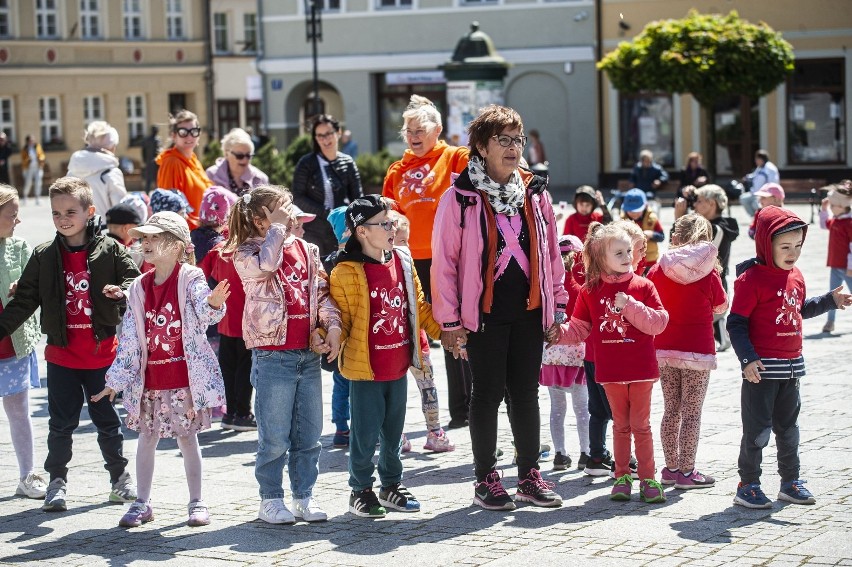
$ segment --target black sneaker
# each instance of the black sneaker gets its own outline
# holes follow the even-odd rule
[[[475,495],[472,504],[480,506],[487,510],[513,510],[517,507],[502,485],[500,477],[496,470],[492,470],[482,482],[475,483]]]
[[[387,514],[387,510],[381,505],[372,488],[368,488],[361,491],[352,491],[349,502],[349,511],[359,517],[374,518],[382,518]]]
[[[382,487],[379,493],[378,499],[379,503],[388,508],[404,512],[415,512],[420,511],[420,502],[400,483],[396,483],[386,487]]]
[[[557,494],[551,490],[554,484],[546,481],[542,478],[540,472],[536,469],[531,469],[526,478],[520,481],[516,492],[515,501],[521,501],[528,502],[538,506],[547,507],[558,507],[562,505],[562,498]]]
[[[609,476],[611,473],[612,461],[607,458],[602,459],[596,458],[589,458],[584,468],[585,474],[597,477]]]
[[[578,461],[577,466],[578,470],[584,470],[589,460],[589,455],[586,453],[581,453],[580,457]]]
[[[638,465],[637,460],[632,455],[629,462],[629,469],[631,476],[634,480],[639,480],[638,469]],[[615,461],[613,460],[610,467],[610,471],[609,476],[612,478],[616,478],[615,472],[616,466]]]
[[[553,470],[566,470],[571,465],[572,461],[569,455],[564,455],[560,452],[556,452],[553,461]]]
[[[232,430],[235,418],[235,415],[231,414],[225,414],[222,418],[220,427],[224,430]]]
[[[469,426],[469,422],[467,418],[452,418],[447,425],[447,429],[455,429],[464,428]]]
[[[231,429],[235,431],[257,431],[257,423],[254,415],[250,413],[246,416],[238,416],[234,418]],[[224,416],[223,418],[223,424],[224,422]]]

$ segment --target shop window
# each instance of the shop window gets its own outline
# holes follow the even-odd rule
[[[620,159],[622,168],[632,168],[638,160],[639,153],[646,148],[653,153],[655,162],[667,167],[674,167],[673,152],[674,145],[672,100],[670,95],[642,94],[638,95],[620,95],[619,127],[620,131]]]
[[[788,153],[788,162],[792,164],[834,164],[845,163],[846,147],[844,59],[831,59],[829,60],[796,60],[794,73],[788,81],[787,97]]]

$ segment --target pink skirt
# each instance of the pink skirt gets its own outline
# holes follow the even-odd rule
[[[182,437],[196,434],[211,427],[212,408],[196,410],[192,407],[192,400],[189,387],[169,390],[155,390],[145,389],[141,398],[140,417],[138,421],[128,417],[126,421],[127,427],[132,430],[145,432],[160,438]]]
[[[586,384],[584,369],[582,366],[543,365],[540,372],[540,377],[539,384],[545,386],[570,387],[576,384]]]

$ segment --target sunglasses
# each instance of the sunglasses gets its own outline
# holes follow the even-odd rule
[[[196,138],[200,136],[201,130],[199,127],[196,127],[189,129],[181,127],[175,130],[179,137],[184,138],[191,135],[191,136]]]
[[[391,231],[398,228],[398,221],[394,220],[395,221],[384,221],[376,223],[362,223],[362,226],[379,226],[386,231]]]
[[[231,155],[235,157],[238,160],[250,159],[254,157],[254,154],[248,153],[240,153],[232,151],[230,151]]]

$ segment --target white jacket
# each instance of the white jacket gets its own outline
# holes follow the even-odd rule
[[[68,175],[85,180],[92,188],[94,196],[94,203],[97,214],[103,217],[110,208],[120,202],[127,194],[123,174],[119,167],[119,159],[112,153],[102,150],[96,150],[88,148],[73,153],[68,163]]]

